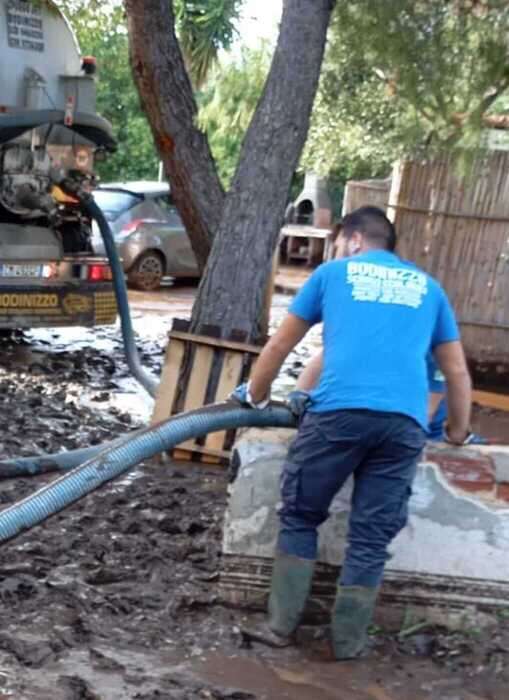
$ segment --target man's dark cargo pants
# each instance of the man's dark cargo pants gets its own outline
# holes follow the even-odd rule
[[[278,545],[280,551],[307,559],[315,559],[317,552],[317,527],[327,519],[330,503],[352,473],[354,480],[346,555],[342,568],[340,583],[345,586],[360,586],[375,587],[380,583],[387,557],[387,546],[407,522],[409,497],[418,459],[425,442],[425,432],[414,420],[401,414],[364,410],[338,410],[319,413],[307,412],[302,421],[296,438],[290,448],[281,479],[282,506],[279,513],[281,522]]]

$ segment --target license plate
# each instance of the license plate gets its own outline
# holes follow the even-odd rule
[[[44,265],[10,264],[0,264],[0,277],[43,277]]]

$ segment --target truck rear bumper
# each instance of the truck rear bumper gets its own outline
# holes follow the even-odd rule
[[[117,308],[112,282],[92,282],[74,281],[62,282],[47,280],[42,281],[2,280],[0,284],[0,328],[24,328],[66,326],[91,326],[115,323]]]

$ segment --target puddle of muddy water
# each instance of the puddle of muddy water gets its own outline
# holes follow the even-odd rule
[[[252,693],[257,700],[487,700],[464,688],[461,678],[445,672],[426,660],[395,658],[380,654],[350,662],[335,663],[316,661],[310,658],[306,650],[295,651],[292,659],[286,659],[275,651],[262,657],[254,651],[250,654],[225,656],[218,653],[209,654],[206,659],[193,665],[193,671],[205,680],[221,687],[232,687]]]
[[[208,681],[223,687],[233,687],[253,693],[255,697],[265,700],[319,700],[360,700],[355,690],[351,689],[351,678],[340,684],[330,684],[323,677],[323,668],[317,673],[308,663],[296,665],[284,665],[276,660],[268,661],[262,659],[233,656],[227,657],[216,654],[207,656],[206,661],[195,665],[195,672]]]

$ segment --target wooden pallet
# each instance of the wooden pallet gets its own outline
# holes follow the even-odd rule
[[[247,379],[254,361],[262,350],[261,346],[245,343],[243,334],[234,331],[228,340],[220,337],[219,329],[208,326],[203,336],[189,333],[189,322],[181,319],[175,319],[171,330],[152,420],[153,424],[181,412],[199,408],[205,405],[225,400],[234,388]],[[186,441],[170,452],[173,459],[187,461],[199,461],[211,464],[228,464],[235,435],[235,431],[229,430],[210,434],[204,437]]]

